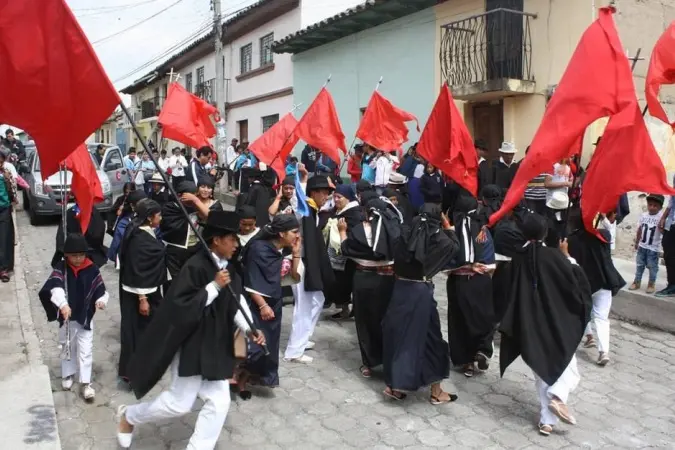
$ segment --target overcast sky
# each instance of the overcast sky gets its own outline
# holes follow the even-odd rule
[[[195,31],[207,26],[212,18],[211,0],[96,0],[66,0],[94,48],[109,77],[117,89],[123,88],[153,69],[166,58],[181,48],[172,49],[168,55],[133,74],[128,74],[193,35]],[[221,0],[224,16],[250,4],[255,0]],[[104,39],[130,27],[158,13],[159,14],[143,23],[108,39]],[[167,11],[159,12],[168,7]]]

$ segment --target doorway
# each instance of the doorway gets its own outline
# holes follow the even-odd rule
[[[522,79],[523,29],[523,16],[513,12],[500,11],[486,16],[486,36],[488,45],[486,49],[488,80],[504,78]],[[503,8],[508,10],[522,12],[524,8],[524,0],[486,0],[486,11]]]
[[[237,122],[238,123],[239,133],[239,140],[241,143],[248,142],[248,120],[242,120]]]
[[[488,160],[494,160],[498,159],[498,151],[503,141],[504,132],[503,127],[503,101],[476,104],[472,106],[473,117],[474,140],[483,140],[488,149]]]

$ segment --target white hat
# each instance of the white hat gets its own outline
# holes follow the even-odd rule
[[[404,184],[407,182],[407,177],[397,172],[391,172],[389,178],[388,183],[391,184],[397,185]]]
[[[499,150],[499,152],[509,154],[513,154],[517,153],[517,151],[514,144],[510,142],[504,141],[501,146]]]
[[[555,210],[560,210],[567,209],[569,205],[569,198],[567,193],[561,190],[559,191],[554,191],[549,199],[547,200],[546,205],[549,208]]]
[[[149,181],[151,183],[159,183],[163,184],[165,183],[163,179],[159,173],[157,172],[155,172]]]

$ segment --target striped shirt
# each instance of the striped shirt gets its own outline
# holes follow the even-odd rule
[[[545,180],[548,174],[546,173],[542,173],[534,178],[529,182],[527,186],[524,194],[524,198],[528,200],[546,200],[547,190],[545,186]]]

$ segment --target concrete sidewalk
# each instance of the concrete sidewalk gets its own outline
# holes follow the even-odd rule
[[[673,333],[675,333],[675,297],[667,298],[659,298],[645,293],[648,280],[648,273],[646,269],[643,276],[641,289],[629,292],[628,288],[632,283],[635,276],[635,261],[617,258],[613,258],[615,266],[625,280],[627,284],[614,299],[612,307],[612,316]],[[663,289],[667,286],[666,268],[660,264],[656,284],[657,292]]]
[[[38,340],[30,310],[30,305],[22,261],[21,243],[16,248],[15,274],[10,283],[0,283],[0,337],[0,405],[0,435],[2,435],[2,448],[17,450],[24,449],[49,450],[60,450],[61,446],[58,432],[48,367],[44,365]]]

